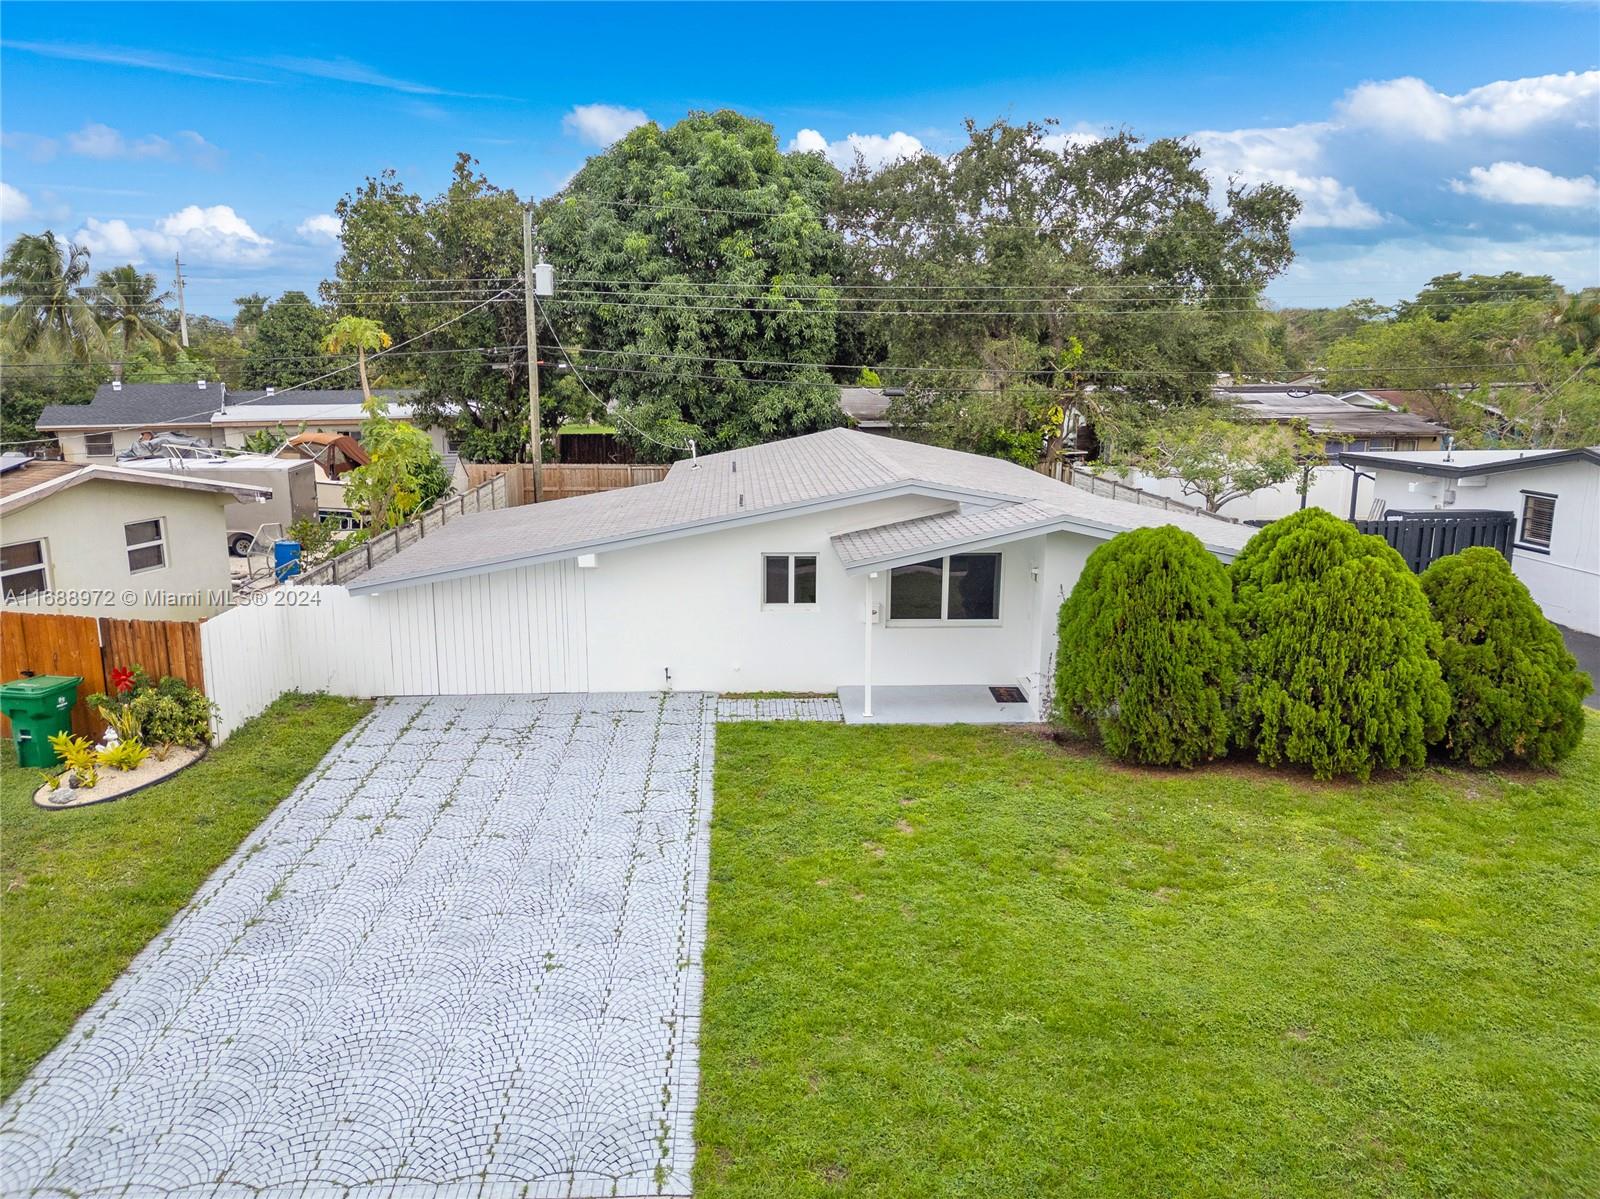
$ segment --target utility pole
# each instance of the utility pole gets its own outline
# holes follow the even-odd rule
[[[523,240],[525,313],[530,397],[530,462],[532,466],[534,503],[542,502],[542,446],[538,368],[535,258],[533,245],[534,233],[533,211],[530,205],[524,212]]]
[[[175,253],[175,269],[176,277],[175,281],[179,305],[180,341],[183,348],[188,348],[189,344],[184,297],[184,280],[181,270],[181,257]]]

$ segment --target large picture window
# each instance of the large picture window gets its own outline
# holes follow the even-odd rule
[[[889,574],[889,620],[895,621],[993,622],[999,620],[1000,553],[954,554],[953,555],[895,568]]]
[[[0,547],[0,580],[5,598],[22,597],[36,592],[49,590],[48,571],[43,541],[35,540]]]
[[[125,524],[125,538],[130,574],[166,566],[162,524],[159,518]]]
[[[767,605],[814,605],[817,601],[817,557],[813,555],[795,555],[769,554],[763,556],[763,603]]]

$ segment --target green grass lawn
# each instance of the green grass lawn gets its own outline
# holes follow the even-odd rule
[[[4,937],[0,970],[0,1095],[7,1095],[219,865],[369,709],[368,702],[325,696],[284,696],[193,768],[126,799],[73,811],[44,811],[31,803],[39,772],[16,768],[9,740],[0,774],[0,878],[0,927]]]
[[[1586,742],[1559,774],[1437,771],[1355,787],[1230,765],[1189,773],[1135,772],[1009,729],[730,724],[719,727],[696,1174],[697,1199],[790,1196],[1559,1196],[1600,1195],[1600,718],[1592,716]]]

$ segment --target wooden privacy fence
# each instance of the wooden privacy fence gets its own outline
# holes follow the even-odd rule
[[[670,467],[664,465],[617,464],[554,464],[541,467],[544,500],[553,500],[657,482],[665,477]],[[534,502],[533,469],[530,464],[486,464],[464,463],[470,483],[475,487],[493,478],[506,478],[508,486],[508,507]]]
[[[442,502],[407,524],[374,536],[357,546],[293,577],[288,581],[301,585],[342,584],[358,576],[462,515],[508,507],[508,480],[502,475],[492,477],[464,494]]]
[[[1456,512],[1389,512],[1385,519],[1352,521],[1359,531],[1380,536],[1400,553],[1414,572],[1420,573],[1438,558],[1478,545],[1494,548],[1509,560],[1512,556],[1516,522],[1515,514],[1508,511],[1464,510]]]
[[[112,670],[140,665],[153,680],[169,674],[203,690],[205,686],[199,622],[128,620],[6,610],[0,613],[0,680],[16,679],[26,672],[83,677],[72,719],[73,732],[98,738],[106,726],[84,701],[89,694],[107,692]],[[3,732],[9,736],[9,722],[4,722]]]

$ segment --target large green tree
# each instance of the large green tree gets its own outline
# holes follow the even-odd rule
[[[9,300],[0,329],[7,355],[84,362],[103,357],[110,347],[93,307],[81,292],[90,271],[90,254],[87,248],[59,241],[51,231],[38,234],[21,234],[9,245],[0,261],[0,295]]]
[[[849,302],[864,351],[881,361],[884,380],[907,386],[908,394],[892,411],[900,423],[959,448],[975,448],[960,430],[975,397],[1031,384],[1093,411],[1114,404],[1172,405],[1204,401],[1219,371],[1247,372],[1272,361],[1268,320],[1256,301],[1261,288],[1291,262],[1289,227],[1300,203],[1286,188],[1230,186],[1215,196],[1195,146],[1175,139],[1143,141],[1128,133],[1088,142],[1063,138],[1047,125],[998,122],[985,126],[969,122],[967,144],[951,156],[918,155],[874,174],[858,166],[841,190],[838,222],[852,250]],[[1032,361],[1017,365],[1017,341],[1037,347]],[[1076,342],[1083,353],[1065,362],[1060,355]]]
[[[826,369],[839,345],[840,301],[835,283],[846,259],[843,239],[827,218],[840,176],[821,156],[782,153],[770,125],[730,111],[693,114],[669,128],[644,124],[589,162],[539,213],[540,235],[558,272],[557,296],[547,306],[579,372],[617,407],[622,436],[648,459],[669,459],[692,438],[702,451],[726,449],[814,431],[842,423],[836,386]]]
[[[247,388],[284,387],[306,384],[319,390],[349,387],[356,382],[353,372],[321,378],[342,363],[324,353],[323,343],[330,325],[328,313],[313,303],[304,291],[287,291],[264,309],[255,337],[249,346],[240,370],[241,385]]]
[[[416,409],[422,421],[451,428],[466,458],[485,461],[511,461],[526,457],[528,396],[527,341],[521,289],[523,206],[515,192],[496,187],[476,170],[477,162],[464,153],[457,158],[447,190],[428,201],[406,189],[392,170],[368,179],[335,206],[342,223],[342,253],[333,279],[323,285],[322,295],[339,313],[374,320],[398,342],[409,342],[406,357],[386,359],[386,381],[412,383],[420,390]],[[554,416],[552,401],[541,410]]]

